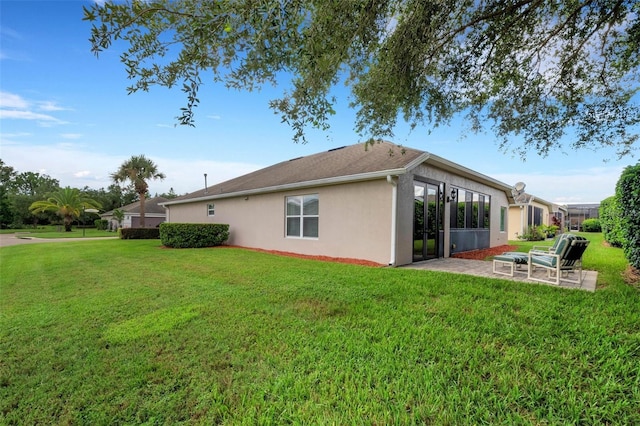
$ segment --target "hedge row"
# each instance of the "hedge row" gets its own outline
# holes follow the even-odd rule
[[[616,192],[614,197],[609,197],[601,202],[599,214],[601,218],[602,230],[605,240],[615,246],[622,246],[626,258],[633,267],[640,270],[640,162],[633,166],[629,166],[624,169],[616,185]]]
[[[219,246],[225,243],[229,237],[229,224],[208,224],[186,223],[165,223],[160,224],[160,238],[163,245],[172,248],[195,248]]]
[[[606,199],[601,201],[599,211],[600,222],[604,238],[610,244],[615,247],[622,247],[625,239],[625,234],[622,226],[620,209],[616,196],[611,196]]]
[[[629,263],[636,268],[640,270],[640,162],[634,166],[629,166],[625,168],[616,186],[616,196],[621,217],[622,228],[624,234],[623,249]]]
[[[120,239],[156,239],[160,238],[160,233],[158,228],[120,228]]]

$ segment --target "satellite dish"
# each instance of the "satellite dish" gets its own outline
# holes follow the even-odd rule
[[[522,203],[526,201],[526,195],[524,191],[526,186],[525,183],[521,182],[517,182],[514,186],[511,192],[516,203]]]

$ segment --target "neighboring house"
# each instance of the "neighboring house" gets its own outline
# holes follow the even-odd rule
[[[562,232],[567,214],[567,207],[563,205],[559,205],[534,196],[530,194],[524,193],[520,199],[516,203],[509,205],[509,221],[508,234],[510,240],[517,240],[519,236],[525,234],[530,227],[534,226],[558,224],[560,233]]]
[[[587,219],[594,219],[599,218],[599,211],[600,203],[589,203],[585,204],[568,204],[568,209],[567,226],[572,230],[582,230],[582,222]]]
[[[241,246],[306,254],[371,260],[382,264],[401,265],[432,258],[449,257],[452,252],[486,248],[507,244],[507,207],[512,203],[511,186],[427,152],[397,146],[387,141],[366,148],[364,144],[357,144],[286,161],[163,203],[167,210],[167,221],[181,223],[225,223],[230,225],[229,244]]]
[[[124,219],[121,225],[119,225],[113,214],[114,210],[101,214],[101,218],[109,221],[108,229],[115,230],[120,227],[125,228],[135,228],[140,227],[140,201],[118,208],[124,212]],[[157,227],[166,220],[166,213],[165,208],[160,204],[170,200],[163,197],[146,198],[145,205],[145,228],[153,228]]]

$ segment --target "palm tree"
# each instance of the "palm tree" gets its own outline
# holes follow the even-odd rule
[[[115,220],[116,220],[118,224],[117,226],[118,228],[122,228],[122,223],[124,219],[125,214],[124,214],[123,210],[119,209],[115,209],[113,212],[113,216]]]
[[[30,205],[29,210],[35,213],[50,211],[55,213],[62,217],[65,228],[65,232],[71,232],[71,226],[74,218],[79,217],[81,212],[88,208],[93,209],[98,209],[102,206],[95,200],[85,197],[81,191],[75,188],[65,187],[54,192],[45,200],[36,201]]]
[[[134,188],[135,192],[139,195],[140,201],[140,227],[145,228],[145,206],[146,196],[148,189],[148,185],[147,180],[152,179],[164,179],[165,175],[158,171],[157,165],[151,160],[142,155],[138,156],[133,156],[121,165],[117,172],[111,174],[111,177],[116,184],[129,180]]]

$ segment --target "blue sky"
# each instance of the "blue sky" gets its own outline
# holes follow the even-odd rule
[[[339,102],[329,132],[312,131],[308,135],[309,144],[293,144],[291,131],[268,107],[268,101],[279,96],[282,89],[266,87],[260,92],[238,92],[210,83],[201,88],[200,105],[196,111],[196,128],[176,125],[176,117],[186,100],[179,89],[152,88],[151,92],[126,95],[128,81],[117,49],[104,52],[97,59],[89,50],[90,23],[82,21],[82,6],[91,3],[82,1],[0,1],[0,159],[20,172],[31,171],[43,173],[59,180],[62,186],[104,188],[110,184],[109,175],[131,156],[143,154],[155,161],[167,179],[150,183],[150,194],[166,192],[171,188],[180,195],[203,188],[205,172],[211,185],[281,161],[359,142],[353,128],[355,113],[347,107],[349,94],[337,88]],[[501,152],[490,134],[464,134],[464,123],[457,120],[449,127],[430,132],[422,127],[409,132],[408,127],[400,124],[393,142],[430,152],[509,184],[525,181],[527,192],[545,200],[564,204],[598,202],[614,193],[615,185],[623,168],[638,161],[637,156],[618,161],[613,151],[554,152],[548,159],[532,153],[526,161]]]

